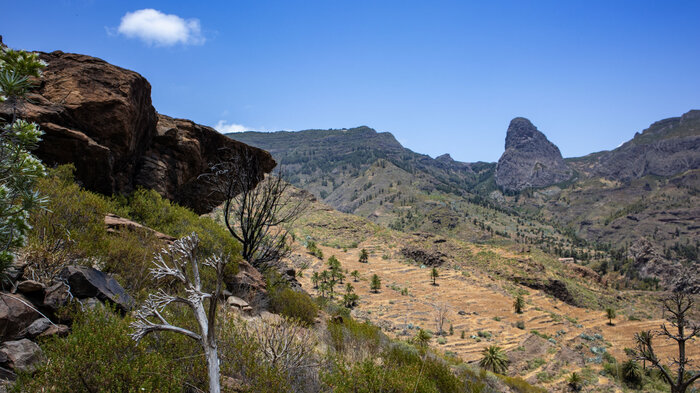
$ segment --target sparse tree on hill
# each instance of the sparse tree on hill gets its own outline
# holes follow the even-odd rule
[[[616,311],[614,308],[610,307],[606,308],[606,316],[609,320],[608,325],[613,326],[614,324],[612,320],[616,317]]]
[[[361,251],[359,259],[360,264],[361,263],[368,263],[368,259],[369,255],[366,249],[363,248]]]
[[[432,267],[430,276],[432,280],[432,285],[437,285],[436,283],[436,279],[437,279],[439,275],[438,271],[436,267]]]
[[[515,299],[513,304],[515,312],[515,313],[520,314],[524,313],[523,312],[524,306],[525,304],[524,300],[521,295],[517,295]]]
[[[290,232],[285,228],[295,221],[308,207],[308,199],[294,195],[288,182],[284,181],[282,172],[278,171],[276,175],[258,176],[263,165],[259,156],[244,149],[234,153],[224,149],[220,154],[228,159],[211,166],[209,172],[199,176],[212,186],[214,196],[223,196],[224,200],[222,211],[223,219],[226,227],[232,236],[242,244],[241,256],[259,270],[263,271],[268,269],[281,259],[289,255],[291,250],[287,242]]]
[[[320,280],[320,276],[318,272],[314,272],[311,277],[311,279],[313,286],[314,289],[318,289],[318,285]]]
[[[194,233],[176,241],[153,259],[155,267],[149,270],[155,280],[163,279],[180,283],[183,293],[171,294],[162,289],[150,295],[136,314],[136,321],[131,324],[134,331],[131,335],[134,340],[138,341],[148,334],[153,332],[166,331],[185,335],[199,343],[203,349],[207,365],[210,393],[220,393],[220,374],[217,341],[217,300],[221,296],[223,288],[223,279],[229,265],[229,257],[218,255],[202,260],[200,253],[198,236]],[[196,331],[170,324],[163,314],[163,309],[174,303],[183,304],[190,308],[196,321]],[[207,267],[214,270],[215,283],[203,283],[200,274],[200,267]]]
[[[487,370],[491,370],[492,372],[501,374],[505,373],[508,367],[509,360],[506,355],[503,351],[501,347],[495,345],[491,345],[486,348],[482,351],[482,358],[479,363],[479,366]]]
[[[676,292],[664,301],[664,311],[670,315],[666,318],[675,332],[671,332],[665,323],[659,331],[643,331],[634,335],[637,345],[634,354],[635,358],[649,363],[659,371],[664,381],[670,385],[672,393],[685,393],[700,377],[700,372],[690,373],[687,367],[690,363],[690,359],[686,356],[686,342],[700,335],[700,325],[692,323],[688,318],[687,313],[694,308],[694,301],[691,296],[680,292]],[[656,337],[662,337],[675,341],[678,347],[678,355],[670,365],[663,365],[655,353],[652,340]],[[671,368],[674,364],[677,368],[674,374]]]
[[[372,292],[377,293],[381,288],[381,281],[378,275],[374,274],[371,279],[370,288]]]
[[[14,258],[14,250],[24,245],[26,235],[30,228],[28,221],[30,210],[42,206],[46,201],[34,190],[34,180],[44,175],[45,169],[43,165],[30,151],[36,148],[43,133],[35,123],[30,123],[18,118],[19,105],[34,84],[34,79],[41,78],[41,71],[47,64],[39,59],[37,54],[23,51],[17,51],[0,47],[0,102],[6,101],[12,112],[9,122],[0,124],[0,280]]]
[[[356,270],[355,270],[350,273],[353,278],[354,282],[358,282],[360,275],[358,271]]]

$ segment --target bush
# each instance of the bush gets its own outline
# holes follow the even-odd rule
[[[317,317],[318,309],[316,305],[308,294],[295,291],[287,287],[278,285],[270,290],[270,304],[272,311],[290,318],[295,319],[306,325],[312,325]]]
[[[155,230],[177,238],[189,235],[195,231],[200,239],[200,245],[203,251],[208,254],[220,251],[225,254],[238,255],[241,249],[239,243],[233,239],[229,232],[211,218],[204,216],[199,216],[188,208],[177,205],[162,197],[154,190],[139,188],[129,198],[116,198],[121,209],[129,218]]]
[[[53,338],[42,346],[47,360],[33,376],[22,374],[13,389],[17,392],[45,392],[68,393],[88,391],[93,392],[181,392],[185,379],[180,363],[167,358],[159,351],[150,349],[146,342],[139,345],[128,336],[131,331],[128,318],[122,318],[109,310],[98,308],[77,316],[71,334],[65,338]]]

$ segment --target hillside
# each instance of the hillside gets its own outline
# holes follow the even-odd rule
[[[667,258],[698,262],[700,230],[696,223],[700,215],[698,199],[700,159],[700,111],[691,111],[680,117],[659,121],[615,150],[595,153],[579,158],[562,159],[558,149],[526,119],[511,127],[506,139],[506,152],[499,163],[500,171],[494,163],[466,163],[454,161],[448,154],[434,159],[403,148],[390,133],[379,133],[367,127],[344,130],[316,130],[266,133],[252,132],[228,134],[231,138],[268,150],[283,165],[291,183],[307,190],[338,210],[355,214],[385,226],[409,232],[416,231],[434,232],[469,241],[494,241],[503,243],[538,244],[542,250],[565,257],[574,256],[593,267],[599,267],[604,254],[617,260],[617,269],[625,264],[629,246],[642,237],[649,238]],[[518,180],[502,180],[516,171],[523,171]],[[508,182],[520,185],[515,189],[503,189]]]
[[[524,251],[514,248],[472,244],[432,235],[403,233],[382,227],[359,217],[339,212],[321,203],[314,203],[311,210],[294,227],[297,243],[289,264],[297,268],[303,288],[311,293],[320,294],[312,279],[313,275],[326,269],[326,260],[332,256],[339,260],[350,284],[359,296],[358,304],[351,313],[354,317],[371,321],[392,337],[403,338],[412,337],[420,327],[437,333],[436,313],[439,308],[445,309],[444,335],[431,341],[431,346],[459,359],[474,363],[479,360],[484,347],[494,344],[504,347],[511,361],[508,375],[521,377],[550,391],[567,391],[565,377],[574,371],[586,376],[586,383],[596,387],[594,391],[618,391],[620,384],[601,371],[610,357],[625,359],[625,348],[633,347],[633,332],[645,329],[654,329],[663,322],[656,306],[660,293],[615,290],[616,274],[609,274],[604,277],[574,264],[563,263],[538,251]],[[608,325],[602,309],[609,306],[616,308],[619,316],[614,326]],[[526,300],[526,311],[521,315],[513,312],[513,299],[520,294]],[[370,291],[370,278],[374,273],[380,277],[382,284],[379,292]],[[662,357],[670,356],[674,349],[672,343],[664,341],[659,350]],[[322,252],[323,258],[312,255],[306,247],[313,242]],[[430,279],[430,266],[438,267],[439,275],[434,286]],[[433,256],[442,262],[435,266],[417,256]],[[369,252],[368,263],[358,262],[362,248]],[[601,358],[598,347],[604,347],[607,354]],[[546,283],[562,283],[558,290]],[[347,273],[356,270],[359,278],[353,278]]]

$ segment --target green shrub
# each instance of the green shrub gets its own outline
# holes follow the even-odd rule
[[[40,392],[49,391],[59,393],[88,392],[181,392],[185,379],[180,363],[167,358],[160,352],[148,346],[155,344],[151,341],[138,344],[130,337],[129,318],[123,318],[108,310],[98,308],[77,316],[70,335],[65,338],[53,338],[42,346],[47,359],[34,375],[21,375],[13,391],[20,392]]]
[[[203,251],[208,254],[217,251],[234,255],[240,254],[240,244],[234,240],[228,231],[209,217],[199,216],[188,208],[177,205],[162,197],[154,190],[140,188],[127,198],[116,198],[122,211],[131,219],[158,231],[177,238],[189,235],[193,232],[197,233]]]
[[[312,325],[317,317],[318,309],[311,297],[305,293],[295,291],[287,287],[282,286],[278,286],[273,288],[269,291],[270,299],[270,305],[273,312],[298,320],[307,325]]]

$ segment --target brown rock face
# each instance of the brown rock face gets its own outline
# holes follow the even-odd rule
[[[207,212],[220,201],[210,197],[202,198],[210,192],[197,178],[213,162],[221,158],[217,153],[222,148],[239,153],[243,151],[258,156],[263,165],[259,169],[260,176],[274,168],[275,162],[267,152],[232,140],[207,127],[185,120],[178,120],[157,114],[151,102],[150,92],[151,87],[147,80],[135,72],[123,69],[96,58],[57,51],[40,55],[48,64],[41,83],[20,110],[21,117],[39,124],[45,133],[36,154],[48,165],[75,163],[77,180],[88,189],[104,194],[127,193],[139,186],[155,189],[165,197],[185,205],[200,213]],[[11,113],[8,105],[0,105],[0,117],[7,119]]]

